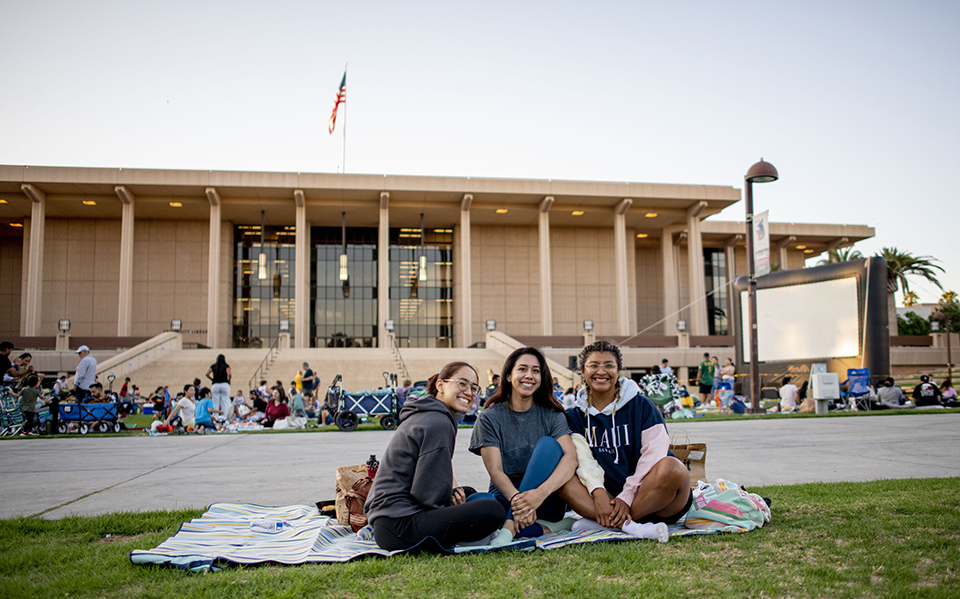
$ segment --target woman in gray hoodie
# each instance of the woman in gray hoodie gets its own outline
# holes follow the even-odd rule
[[[387,550],[406,550],[416,548],[429,551],[449,550],[454,544],[481,540],[499,529],[504,522],[505,510],[497,501],[477,495],[474,500],[468,501],[463,487],[453,488],[452,458],[457,430],[455,415],[468,411],[479,393],[478,376],[474,368],[465,362],[449,363],[428,381],[427,395],[407,401],[400,413],[401,424],[391,438],[364,506],[377,544]]]

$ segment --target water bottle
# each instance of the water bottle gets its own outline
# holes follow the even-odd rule
[[[283,521],[274,520],[265,518],[261,518],[251,522],[250,529],[256,532],[269,533],[276,533],[292,527],[290,523]]]
[[[374,478],[379,467],[379,463],[376,458],[376,454],[372,454],[366,463],[367,473],[368,477]]]

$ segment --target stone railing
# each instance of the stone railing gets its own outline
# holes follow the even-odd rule
[[[100,381],[106,387],[108,383],[107,377],[112,376],[121,381],[131,373],[153,362],[174,351],[182,350],[182,335],[174,332],[163,332],[98,364],[97,373],[100,377]]]
[[[494,331],[486,333],[486,349],[491,350],[504,357],[506,357],[515,350],[527,346],[516,339],[515,339],[501,332]],[[574,372],[553,359],[547,358],[547,363],[554,378],[559,384],[564,389],[574,386]]]

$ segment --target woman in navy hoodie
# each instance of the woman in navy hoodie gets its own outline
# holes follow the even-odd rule
[[[467,413],[479,394],[478,376],[474,368],[465,362],[452,362],[428,380],[427,395],[408,400],[400,413],[401,424],[391,438],[381,462],[365,504],[365,509],[378,546],[390,550],[405,550],[415,548],[430,551],[448,550],[456,544],[481,540],[499,529],[504,521],[505,510],[496,500],[481,498],[481,493],[468,503],[464,488],[453,488],[452,458],[457,430],[455,414]]]
[[[620,349],[608,341],[598,341],[585,347],[579,355],[579,365],[586,386],[578,395],[575,407],[566,412],[577,450],[579,464],[577,474],[564,488],[562,494],[570,506],[585,518],[574,527],[575,532],[595,526],[618,528],[636,536],[666,540],[666,525],[677,522],[687,513],[693,500],[687,467],[669,452],[669,438],[663,418],[654,404],[641,393],[634,380],[619,376],[623,366]]]

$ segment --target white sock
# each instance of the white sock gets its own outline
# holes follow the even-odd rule
[[[669,541],[669,531],[666,523],[648,523],[642,524],[628,520],[622,527],[623,531],[637,538],[646,539],[655,539],[662,543]]]
[[[514,535],[509,529],[503,528],[498,531],[493,538],[489,543],[489,545],[494,547],[501,546],[508,544],[514,540]]]
[[[602,526],[597,522],[593,520],[585,518],[583,518],[573,523],[571,532],[578,533],[595,530],[606,530],[606,528]]]

